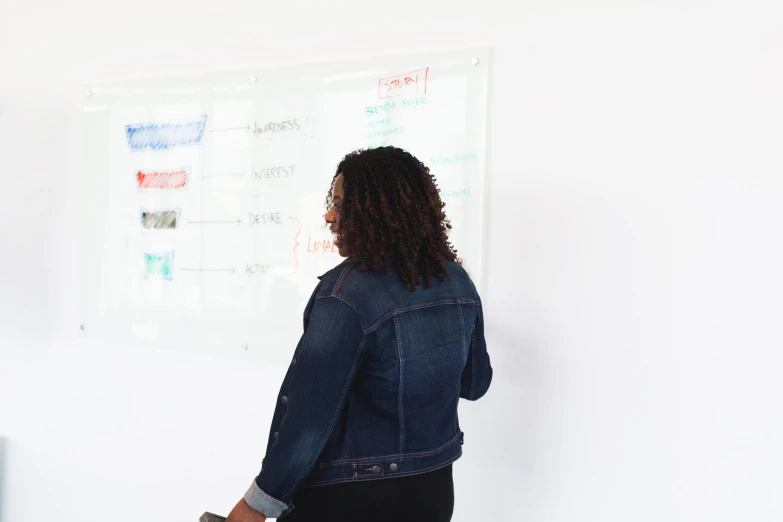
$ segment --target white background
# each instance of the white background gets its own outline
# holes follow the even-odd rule
[[[229,0],[214,2],[143,0],[130,4],[100,1],[4,0],[0,27],[2,104],[0,119],[0,239],[0,433],[8,438],[3,469],[2,522],[77,521],[194,521],[205,510],[225,513],[244,491],[259,468],[267,428],[283,368],[75,340],[75,196],[68,183],[79,177],[81,85],[86,82],[483,45],[494,47],[490,92],[486,314],[488,341],[497,372],[495,384],[483,402],[462,405],[466,455],[456,466],[457,520],[584,521],[769,521],[783,518],[780,471],[783,467],[780,366],[783,250],[780,245],[783,117],[783,14],[778,5],[687,0],[647,2],[539,0],[505,8],[506,0],[378,3],[352,0],[317,3]]]

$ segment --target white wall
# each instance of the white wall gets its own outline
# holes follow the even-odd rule
[[[353,0],[309,2],[139,0],[131,4],[93,0],[4,0],[1,25],[0,204],[0,435],[7,437],[1,522],[132,521],[194,521],[203,510],[227,512],[257,471],[276,390],[284,369],[76,340],[74,222],[79,200],[67,183],[79,176],[81,85],[85,82],[482,45],[494,47],[490,106],[487,328],[497,379],[486,400],[462,407],[467,453],[457,466],[457,521],[480,519],[552,522],[783,520],[779,496],[783,466],[780,368],[783,248],[780,243],[783,117],[783,12],[773,3],[648,2],[541,0],[507,8],[505,0],[382,3]]]

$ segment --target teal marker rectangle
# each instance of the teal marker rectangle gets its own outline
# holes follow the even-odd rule
[[[174,251],[163,253],[152,253],[154,254],[145,253],[145,279],[157,279],[172,280],[172,274]]]

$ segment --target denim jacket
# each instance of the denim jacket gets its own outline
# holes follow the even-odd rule
[[[292,511],[291,497],[299,487],[407,476],[427,472],[447,465],[460,457],[463,438],[457,415],[458,398],[476,400],[486,393],[493,375],[485,344],[481,303],[473,283],[459,263],[446,264],[451,275],[442,282],[435,279],[430,289],[407,290],[397,273],[362,271],[350,258],[322,276],[304,312],[304,330],[280,389],[261,472],[244,497],[249,506],[274,519]]]

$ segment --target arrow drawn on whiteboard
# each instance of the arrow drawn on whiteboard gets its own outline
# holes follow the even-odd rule
[[[241,219],[238,218],[234,220],[223,220],[201,221],[188,221],[188,224],[223,224],[236,223],[238,227],[241,223]]]
[[[184,271],[207,272],[231,272],[233,276],[235,272],[235,268],[217,269],[208,269],[188,268],[181,268],[177,269],[180,271]]]
[[[216,129],[209,130],[210,133],[215,132],[231,131],[236,130],[243,130],[248,131],[250,130],[250,126],[248,124],[247,126],[237,127],[228,128]]]
[[[299,245],[298,239],[301,232],[301,223],[295,218],[289,216],[289,218],[297,223],[299,228],[295,237],[295,244],[293,249],[295,261],[295,270],[290,275],[294,274],[298,271],[298,267],[297,248]]]
[[[199,180],[202,179],[213,178],[217,177],[236,176],[242,177],[245,175],[245,171],[241,169],[241,172],[231,173],[216,174],[216,175],[203,176],[195,179]]]

